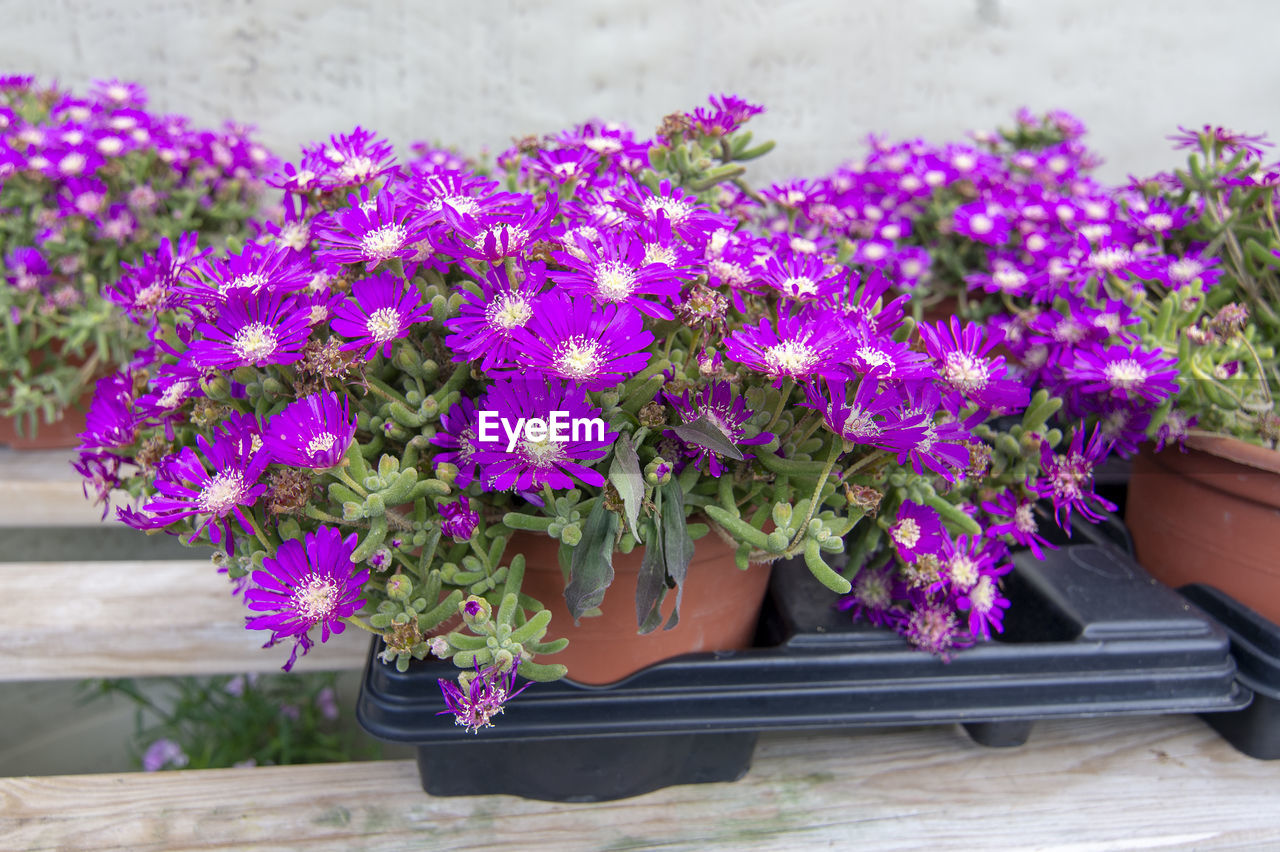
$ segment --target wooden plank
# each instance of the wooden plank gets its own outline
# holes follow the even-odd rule
[[[0,562],[0,681],[258,672],[277,671],[289,655],[287,644],[265,651],[261,647],[269,634],[243,628],[248,610],[232,596],[228,580],[207,561],[181,560],[98,562]],[[362,667],[367,653],[368,634],[351,628],[323,645],[319,644],[298,662],[301,669],[332,670]]]
[[[750,773],[741,782],[671,788],[628,800],[595,804],[557,804],[502,797],[431,798],[421,791],[414,762],[402,761],[153,774],[94,775],[0,779],[0,834],[7,848],[34,850],[351,850],[358,849],[539,850],[789,850],[814,848],[895,850],[996,848],[1088,852],[1117,849],[1208,850],[1279,848],[1280,766],[1241,756],[1194,716],[1044,722],[1023,748],[996,751],[972,744],[955,726],[852,733],[763,735]]]
[[[92,526],[102,522],[102,507],[94,505],[83,493],[82,478],[70,465],[77,452],[73,450],[50,450],[19,452],[0,447],[0,527],[17,527]],[[113,514],[105,522],[118,526]]]

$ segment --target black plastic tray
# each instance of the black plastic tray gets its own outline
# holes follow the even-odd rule
[[[1180,592],[1221,624],[1230,636],[1232,654],[1238,666],[1238,681],[1255,695],[1252,703],[1240,713],[1206,714],[1203,718],[1237,749],[1255,758],[1270,760],[1280,759],[1280,627],[1216,588],[1198,584],[1181,587]]]
[[[1145,573],[1121,548],[1108,543],[1106,528],[1090,543],[1077,543],[1047,554],[1043,562],[1024,552],[1004,585],[1012,604],[1001,639],[958,652],[949,663],[915,650],[888,630],[850,623],[848,615],[832,608],[833,598],[799,562],[776,565],[758,647],[741,652],[689,655],[664,661],[607,687],[564,682],[531,685],[490,728],[475,736],[435,713],[443,708],[435,678],[455,675],[452,665],[440,662],[415,663],[405,674],[370,657],[357,707],[359,722],[377,738],[418,745],[424,788],[433,794],[501,793],[565,800],[599,800],[629,796],[665,785],[734,779],[746,771],[757,731],[962,722],[977,741],[990,746],[1020,745],[1036,719],[1234,710],[1248,705],[1250,693],[1238,685],[1226,631]],[[563,769],[562,777],[546,778],[547,765]]]

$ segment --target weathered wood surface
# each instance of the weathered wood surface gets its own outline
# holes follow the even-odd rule
[[[267,632],[245,630],[244,620],[249,611],[231,593],[229,581],[206,560],[98,562],[0,562],[0,681],[261,672],[277,671],[289,655],[287,644],[263,651]],[[299,669],[334,670],[360,667],[367,653],[368,634],[351,628],[300,658]]]
[[[738,783],[678,787],[608,804],[554,804],[503,797],[430,798],[421,791],[414,763],[405,761],[148,774],[94,775],[0,779],[0,847],[18,850],[420,850],[801,850],[1031,849],[1070,852],[1119,849],[1252,850],[1280,848],[1280,766],[1241,756],[1194,716],[1045,722],[1024,748],[985,750],[951,726],[868,732],[769,735],[762,737],[751,772]]]
[[[102,506],[95,506],[84,496],[81,478],[71,466],[75,450],[51,450],[16,452],[7,448],[0,448],[0,527],[42,527],[91,526],[102,523]],[[106,522],[115,525],[120,523],[109,516]]]

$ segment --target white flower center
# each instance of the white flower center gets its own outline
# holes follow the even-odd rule
[[[1189,282],[1202,273],[1204,265],[1197,260],[1190,258],[1184,258],[1170,264],[1168,271],[1171,278],[1180,282]]]
[[[946,355],[943,372],[943,377],[950,385],[963,393],[968,394],[981,390],[989,383],[989,366],[985,360],[962,352],[951,352]]]
[[[225,294],[229,291],[237,289],[249,289],[256,292],[267,283],[267,277],[259,273],[249,273],[240,275],[223,284],[218,288],[220,293]]]
[[[379,343],[384,343],[397,337],[402,329],[402,316],[396,308],[384,307],[373,312],[366,321],[366,329],[372,339]]]
[[[891,359],[890,355],[873,347],[865,346],[858,349],[856,354],[865,363],[872,367],[882,366],[889,363]]]
[[[307,455],[313,455],[326,452],[332,448],[337,440],[337,436],[332,433],[326,432],[314,436],[309,442],[306,448]]]
[[[1149,375],[1146,369],[1134,359],[1128,358],[1106,364],[1104,371],[1107,379],[1114,389],[1130,389],[1140,385],[1145,382]]]
[[[333,579],[316,575],[312,575],[300,586],[295,591],[291,600],[291,607],[304,619],[314,623],[328,618],[336,608],[338,588]]]
[[[498,294],[485,308],[486,319],[490,325],[504,331],[523,326],[528,322],[532,315],[532,309],[527,299],[519,295],[508,293]]]
[[[388,224],[375,229],[365,234],[362,238],[360,243],[362,251],[367,259],[379,261],[384,260],[400,249],[403,245],[407,236],[407,232],[403,226],[395,224]]]
[[[660,211],[664,212],[671,224],[677,226],[684,222],[692,212],[689,205],[676,199],[661,197],[653,197],[645,200],[643,204],[643,209],[648,216],[653,217]]]
[[[1014,514],[1014,522],[1017,529],[1024,534],[1032,534],[1038,531],[1038,524],[1035,519],[1033,513],[1033,506],[1029,503],[1018,506]]]
[[[1027,275],[1015,268],[1001,265],[992,274],[992,279],[999,289],[1006,292],[1018,290],[1027,283]]]
[[[637,278],[635,272],[623,264],[613,261],[608,261],[596,267],[595,278],[597,294],[604,302],[621,302],[629,298],[636,286]]]
[[[913,549],[920,540],[922,532],[916,520],[911,518],[904,518],[892,527],[892,536],[899,545],[908,549]]]
[[[81,154],[77,152],[72,152],[63,157],[59,163],[59,169],[63,174],[70,175],[76,175],[82,173],[87,164],[87,159]]]
[[[877,243],[870,243],[864,247],[862,253],[865,258],[871,261],[877,261],[882,259],[887,255],[888,251],[884,245]]]
[[[566,459],[563,443],[548,440],[532,441],[526,438],[520,440],[517,446],[517,453],[526,464],[543,469],[553,467]]]
[[[1144,226],[1150,230],[1160,232],[1170,229],[1173,225],[1173,217],[1165,213],[1153,213],[1147,215],[1143,220]]]
[[[673,266],[676,261],[676,254],[673,248],[654,243],[656,244],[646,244],[643,263],[646,265],[654,263],[659,263],[668,266]]]
[[[974,586],[980,576],[977,563],[969,556],[963,553],[956,553],[948,563],[948,573],[953,582],[962,590],[967,590]]]
[[[120,153],[124,146],[123,141],[117,137],[105,137],[97,141],[96,147],[99,152],[105,156],[112,156]]]
[[[238,504],[247,489],[242,474],[239,470],[224,470],[209,479],[197,497],[196,503],[200,511],[220,515],[224,514]]]
[[[339,171],[341,177],[346,181],[361,181],[371,176],[375,165],[370,158],[362,156],[356,156],[345,162]]]
[[[978,578],[973,588],[968,591],[968,595],[973,610],[982,613],[989,612],[994,606],[996,590],[995,585],[989,576],[984,575]]]
[[[783,292],[796,297],[811,297],[816,295],[818,290],[817,284],[811,278],[803,276],[793,276],[783,280],[781,288]]]
[[[974,214],[969,221],[969,227],[972,232],[976,234],[986,234],[991,232],[994,227],[994,223],[992,219],[984,214]]]
[[[804,342],[793,340],[787,340],[768,348],[764,354],[764,361],[771,372],[796,376],[808,373],[818,360],[817,353]]]
[[[557,372],[566,377],[576,379],[586,379],[593,378],[599,374],[602,364],[599,341],[578,336],[563,342],[557,349],[553,358],[553,366]]]
[[[241,328],[235,335],[231,343],[232,348],[241,359],[250,363],[256,362],[271,355],[277,349],[279,342],[273,330],[269,327],[261,323],[254,322]]]
[[[846,437],[851,436],[855,438],[866,438],[878,436],[881,431],[872,416],[863,410],[857,409],[852,409],[846,418],[841,431]]]
[[[1098,250],[1092,253],[1086,262],[1093,268],[1104,271],[1115,271],[1130,262],[1132,255],[1127,249],[1115,247]]]

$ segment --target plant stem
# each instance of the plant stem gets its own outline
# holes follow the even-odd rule
[[[818,508],[822,492],[841,452],[841,443],[837,440],[833,440],[823,472],[819,477],[812,495],[806,518],[797,531],[796,535],[790,543],[788,549],[794,548],[803,538],[811,521],[816,513]]]
[[[795,385],[794,379],[788,378],[784,384],[779,401],[768,424],[762,431],[770,433],[778,421]]]

